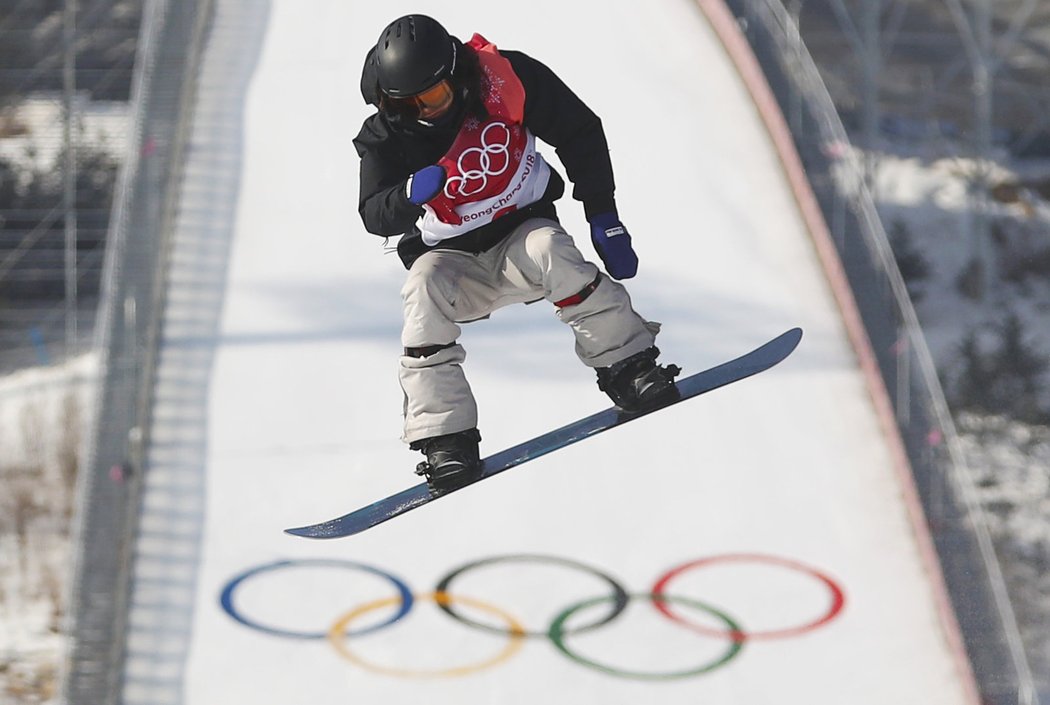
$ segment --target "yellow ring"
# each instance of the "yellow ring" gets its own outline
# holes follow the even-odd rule
[[[490,613],[504,620],[508,626],[510,639],[506,646],[492,658],[477,663],[445,669],[429,670],[418,670],[394,668],[369,663],[351,651],[347,646],[346,633],[351,623],[368,612],[399,604],[402,597],[387,598],[367,603],[341,616],[328,632],[328,639],[342,657],[368,671],[384,675],[406,678],[419,678],[458,677],[472,674],[497,665],[507,660],[515,654],[525,642],[526,630],[515,618],[496,607],[474,599],[441,592],[413,596],[415,600],[428,600],[440,605],[456,603]]]

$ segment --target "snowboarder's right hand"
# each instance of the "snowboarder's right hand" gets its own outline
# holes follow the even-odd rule
[[[444,186],[447,176],[444,168],[439,165],[431,165],[416,172],[408,179],[406,190],[409,201],[415,205],[421,206],[437,196]]]

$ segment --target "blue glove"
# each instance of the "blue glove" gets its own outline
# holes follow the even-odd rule
[[[406,190],[409,201],[415,205],[423,205],[436,196],[444,186],[446,179],[446,173],[443,167],[439,165],[431,165],[418,171],[409,178]]]
[[[590,220],[592,242],[610,276],[617,280],[630,278],[636,275],[638,264],[638,258],[631,245],[631,237],[614,211],[595,215]]]

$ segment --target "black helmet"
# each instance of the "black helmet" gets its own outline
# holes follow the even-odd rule
[[[407,15],[396,20],[386,27],[380,36],[374,53],[379,89],[390,97],[404,97],[418,94],[451,75],[455,67],[456,55],[455,42],[442,25],[432,18],[422,15]]]

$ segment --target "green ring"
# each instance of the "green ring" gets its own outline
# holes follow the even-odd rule
[[[572,661],[610,675],[638,680],[663,681],[688,678],[709,673],[725,665],[740,653],[744,641],[731,640],[725,653],[714,661],[694,669],[665,673],[650,673],[630,671],[611,667],[586,658],[571,650],[565,643],[566,632],[563,625],[575,612],[612,600],[613,596],[603,596],[578,603],[567,608],[554,619],[548,631],[548,637],[557,649]],[[704,611],[720,619],[728,628],[729,633],[742,633],[743,629],[731,618],[722,612],[704,603],[687,598],[646,593],[628,595],[631,600],[638,598],[655,601],[676,603]]]

